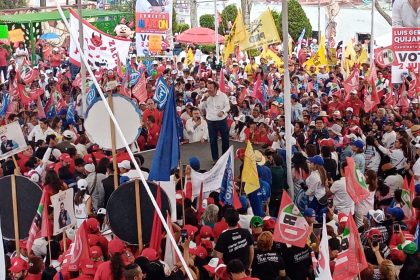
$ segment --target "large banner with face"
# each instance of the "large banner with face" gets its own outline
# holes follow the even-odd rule
[[[87,58],[89,66],[96,68],[105,67],[111,69],[117,66],[118,57],[120,61],[125,61],[128,56],[129,48],[132,40],[111,36],[99,30],[85,20],[83,20],[83,32],[84,38],[83,51]],[[80,55],[76,47],[76,42],[71,38],[69,52],[70,62],[80,67]],[[69,9],[70,13],[70,25],[72,30],[76,30],[77,37],[79,34],[79,15],[71,9]]]
[[[136,47],[138,56],[170,56],[173,43],[172,28],[172,18],[173,0],[138,0],[136,3]]]

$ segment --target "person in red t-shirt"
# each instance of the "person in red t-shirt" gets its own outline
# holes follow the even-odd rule
[[[54,48],[52,53],[50,55],[49,59],[51,67],[59,67],[61,63],[61,55],[58,48]]]
[[[152,149],[156,147],[158,140],[160,128],[155,122],[155,120],[154,116],[150,115],[149,115],[146,122],[146,126],[148,130],[148,131],[145,148],[146,150],[148,149]]]
[[[122,255],[124,254],[125,249],[125,245],[120,239],[114,239],[109,242],[108,247],[108,252],[110,256],[110,260],[105,262],[98,266],[95,275],[94,280],[112,280],[114,279],[125,280],[124,273],[124,269],[125,265],[122,259]]]
[[[153,116],[157,125],[160,126],[162,121],[162,113],[157,109],[153,99],[149,98],[146,102],[147,108],[144,112],[143,115],[143,123],[146,123],[148,118],[148,116]]]
[[[363,107],[364,107],[364,103],[358,98],[356,90],[353,90],[349,93],[351,94],[350,99],[346,102],[344,107],[346,108],[350,107],[353,108],[353,115],[360,115],[360,112]]]
[[[0,41],[0,78],[2,74],[5,80],[7,76],[7,73],[8,63],[7,59],[9,55],[9,54],[8,50],[4,48],[4,42],[2,41]]]

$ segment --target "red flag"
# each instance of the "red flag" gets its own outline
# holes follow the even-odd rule
[[[44,189],[36,213],[29,231],[29,234],[26,247],[28,254],[31,250],[33,245],[34,240],[40,237],[44,236],[44,237],[49,235],[48,207],[49,195]]]
[[[122,66],[121,62],[119,58],[119,56],[117,56],[116,65],[116,72],[119,78],[122,79],[124,75],[123,71],[122,70]]]
[[[245,87],[243,87],[240,95],[238,100],[238,104],[242,104],[242,103],[245,98],[247,94],[247,88]]]
[[[226,87],[224,74],[224,70],[222,68],[220,71],[219,84],[219,88],[221,92],[225,93],[227,92]]]
[[[353,70],[347,79],[343,82],[343,86],[345,90],[345,101],[346,101],[350,98],[350,94],[351,90],[357,90],[359,86],[359,77],[360,73],[359,66],[358,64],[354,65],[354,66]]]
[[[361,202],[369,196],[369,191],[366,183],[364,180],[363,176],[360,171],[356,169],[354,159],[350,157],[346,157],[347,165],[345,168],[346,188],[347,192],[352,199],[356,204]]]
[[[261,89],[262,82],[261,75],[258,75],[258,77],[255,83],[254,84],[253,92],[252,92],[251,96],[259,100],[263,103],[264,103],[264,98],[263,93]]]
[[[70,246],[69,250],[71,255],[69,261],[69,270],[77,270],[79,267],[79,263],[83,260],[90,260],[89,246],[86,225],[86,221],[84,221],[78,229],[73,242]]]
[[[235,209],[239,209],[242,208],[242,204],[241,203],[238,195],[236,189],[234,182],[233,184],[233,206]]]
[[[342,251],[338,253],[335,265],[333,276],[333,280],[349,280],[353,279],[363,270],[368,266],[362,245],[361,244],[360,237],[358,232],[357,227],[353,219],[352,215],[349,215],[346,227],[343,232],[341,241],[342,247]]]
[[[368,90],[365,94],[365,112],[368,112],[374,109],[376,105],[380,103],[379,95],[378,95],[376,87],[377,79],[378,81],[376,68],[374,64],[375,63],[371,63],[371,67],[370,72],[367,78],[368,81],[371,88],[370,93],[370,95]]]
[[[140,102],[144,102],[147,100],[146,81],[145,75],[144,72],[143,72],[138,82],[133,86],[132,91],[133,96]]]
[[[307,239],[311,230],[308,224],[303,216],[299,210],[292,201],[287,192],[283,192],[282,198],[276,223],[274,231],[273,240],[275,241],[284,243],[303,248],[306,244]]]
[[[40,88],[31,89],[30,86],[26,86],[23,84],[18,83],[17,85],[17,89],[19,93],[20,101],[21,101],[23,105],[28,105],[32,102],[38,99],[44,92],[44,90]]]
[[[37,68],[33,69],[30,65],[29,61],[28,61],[25,59],[22,65],[22,67],[20,71],[20,77],[25,84],[28,85],[32,83],[38,76],[39,75],[39,71]]]
[[[81,88],[81,87],[82,82],[81,75],[79,72],[76,76],[75,80],[72,82],[72,86],[74,87]]]
[[[37,102],[37,110],[38,118],[41,119],[46,118],[46,115],[43,107],[42,104],[40,97],[38,97]]]
[[[161,220],[160,220],[156,210],[155,209],[154,213],[152,229],[152,234],[149,247],[154,249],[159,253],[160,251],[162,235],[162,224]],[[157,188],[156,201],[159,208],[161,207],[161,191],[160,184]]]

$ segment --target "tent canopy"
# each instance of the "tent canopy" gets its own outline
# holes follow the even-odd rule
[[[176,37],[176,41],[177,41],[181,43],[202,44],[209,45],[214,45],[215,43],[215,31],[211,29],[202,27],[195,27],[197,28],[192,28],[187,30],[180,34]],[[218,37],[218,42],[219,44],[224,43],[225,39],[224,36],[219,34]]]
[[[32,23],[50,21],[58,21],[62,20],[60,15],[58,11],[54,11],[50,12],[39,12],[22,14],[8,15],[0,15],[0,23]],[[112,16],[119,16],[126,15],[129,13],[124,12],[108,10],[84,9],[82,13],[83,18],[90,18]],[[69,17],[69,13],[67,9],[63,11],[67,19]]]

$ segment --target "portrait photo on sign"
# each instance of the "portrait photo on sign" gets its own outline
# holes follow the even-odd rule
[[[74,213],[73,198],[73,189],[69,189],[61,192],[51,197],[51,201],[54,209],[53,214],[54,224],[53,228],[54,235],[58,234],[62,232],[66,229],[74,225],[76,221]]]
[[[22,131],[20,126],[18,122],[14,122],[1,127],[0,128],[0,160],[1,160],[18,153],[26,149],[27,145]]]

